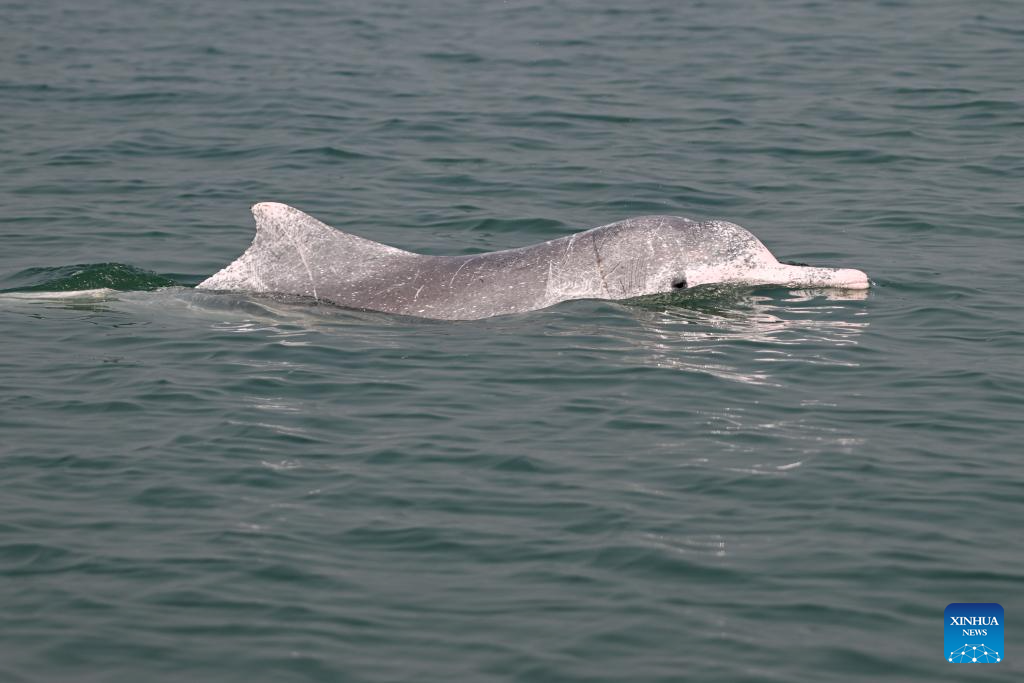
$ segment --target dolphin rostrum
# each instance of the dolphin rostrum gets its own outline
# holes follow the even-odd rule
[[[292,207],[278,203],[258,203],[252,209],[258,228],[253,242],[239,258],[197,286],[202,289],[305,296],[345,307],[438,319],[476,319],[540,309],[566,300],[583,299],[621,300],[709,284],[772,285],[798,288],[866,289],[869,285],[866,274],[858,270],[781,264],[757,238],[736,224],[717,220],[698,222],[675,216],[647,216],[632,218],[531,246],[465,256],[435,256],[412,253],[339,231]]]

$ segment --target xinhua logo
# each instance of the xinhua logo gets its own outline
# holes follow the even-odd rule
[[[954,663],[999,663],[1004,657],[1004,610],[998,603],[952,603],[945,608],[944,647],[946,661]]]

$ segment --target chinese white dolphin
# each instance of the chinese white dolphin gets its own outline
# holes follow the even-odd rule
[[[239,258],[197,286],[202,289],[300,296],[351,308],[438,319],[463,320],[530,311],[573,299],[619,300],[712,284],[806,288],[866,289],[870,284],[865,273],[858,270],[781,264],[755,236],[736,224],[718,220],[698,222],[675,216],[647,216],[632,218],[534,245],[500,251],[460,256],[419,255],[339,231],[292,207],[278,203],[258,203],[252,209],[258,230],[252,243]]]

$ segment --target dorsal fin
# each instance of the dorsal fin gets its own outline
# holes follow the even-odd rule
[[[254,205],[251,210],[256,222],[257,232],[256,239],[303,245],[306,249],[315,250],[320,247],[329,246],[333,249],[343,247],[348,252],[361,257],[370,257],[378,255],[393,256],[412,253],[400,249],[344,232],[327,225],[302,211],[286,204],[273,202],[263,202]]]
[[[281,203],[263,202],[251,207],[258,228],[253,242],[240,257],[223,269],[198,285],[201,289],[235,290],[295,294],[317,298],[317,283],[343,278],[347,281],[355,281],[378,272],[389,263],[416,257],[416,254],[337,230],[293,207]]]

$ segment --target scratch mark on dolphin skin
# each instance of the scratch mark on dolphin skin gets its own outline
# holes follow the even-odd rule
[[[290,231],[285,231],[290,241],[291,241],[305,268],[309,277],[314,300],[319,301],[319,298],[317,294],[316,287],[312,271],[302,250],[299,243],[295,238],[295,235]]]
[[[250,259],[247,263],[250,278],[256,286],[256,291],[267,291],[268,288],[264,282],[257,268],[257,265],[254,259]]]
[[[592,235],[592,245],[595,257],[596,264],[606,295],[611,296],[607,282],[602,261],[598,249],[596,235]]]
[[[568,260],[570,252],[577,236],[577,234],[572,234],[569,239],[565,250],[562,257],[562,264],[564,265]]]
[[[415,302],[418,298],[422,290],[424,289],[425,285],[421,285],[416,291],[413,298],[413,302]]]
[[[455,272],[452,277],[449,283],[449,288],[451,288],[457,276],[462,269],[472,261],[476,257],[471,257],[464,262],[463,262]]]
[[[624,276],[611,277],[621,270],[624,262],[618,261],[612,268],[603,274],[607,282],[610,278],[617,285],[618,295],[623,296],[629,291],[627,287],[624,283],[626,279]],[[607,284],[605,289],[608,289]],[[626,276],[628,278],[628,271]]]
[[[388,286],[380,290],[380,294],[386,294],[396,290],[398,290],[405,286],[406,282],[399,282]]]

